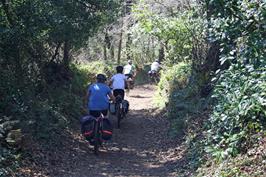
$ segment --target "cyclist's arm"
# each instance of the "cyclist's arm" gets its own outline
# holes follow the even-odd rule
[[[134,66],[132,66],[132,73],[133,79],[135,77],[137,73],[136,72],[136,67]]]
[[[159,65],[159,70],[158,71],[165,69],[162,65]]]
[[[113,102],[115,102],[115,98],[113,94],[111,92],[108,94],[109,98],[111,98]]]
[[[112,78],[109,82],[108,86],[112,86],[113,82],[113,80]]]
[[[84,107],[86,111],[88,111],[87,107],[88,109],[88,104],[90,95],[90,91],[88,90],[85,97],[84,102],[85,103]]]

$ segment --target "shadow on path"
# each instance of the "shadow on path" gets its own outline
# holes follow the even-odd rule
[[[33,155],[36,161],[43,163],[35,165],[46,169],[39,168],[39,172],[45,174],[39,176],[58,177],[82,177],[129,176],[177,176],[176,172],[178,163],[184,161],[184,157],[185,149],[179,146],[181,140],[170,139],[168,135],[169,123],[163,114],[158,111],[152,104],[152,97],[154,93],[154,89],[151,85],[138,87],[130,92],[126,98],[130,103],[130,111],[126,118],[121,123],[121,129],[114,129],[114,134],[111,141],[104,143],[104,147],[100,151],[99,156],[95,156],[90,145],[83,138],[78,130],[69,131],[62,133],[60,143],[53,147],[51,151],[43,156]],[[111,116],[110,118],[114,125],[116,125],[116,117]],[[34,149],[33,152],[39,152]],[[139,97],[133,96],[138,94]]]

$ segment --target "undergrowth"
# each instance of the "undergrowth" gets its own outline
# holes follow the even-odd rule
[[[164,68],[161,72],[161,77],[157,87],[157,92],[155,98],[155,102],[158,106],[163,107],[169,103],[167,102],[172,102],[167,100],[170,98],[168,97],[172,95],[175,90],[179,90],[183,89],[187,85],[191,72],[191,66],[189,63],[181,62],[177,64],[170,67]]]
[[[0,106],[8,108],[5,112],[1,112],[0,127],[1,142],[0,161],[1,166],[0,175],[9,175],[19,167],[19,163],[24,157],[22,142],[27,141],[27,137],[33,137],[34,141],[43,144],[43,148],[47,147],[51,148],[49,144],[60,145],[60,133],[68,129],[75,128],[78,122],[80,117],[86,113],[84,109],[84,98],[88,84],[95,82],[96,75],[99,73],[103,73],[109,76],[114,72],[114,68],[112,65],[101,62],[94,62],[89,65],[71,65],[69,71],[63,75],[56,73],[45,73],[44,76],[52,76],[52,74],[56,74],[56,77],[52,77],[53,79],[45,80],[45,78],[39,82],[37,87],[33,88],[34,84],[29,85],[18,91],[14,91],[13,94],[7,94],[5,98],[6,102],[2,102]],[[1,89],[8,91],[8,89],[2,88],[7,85],[1,85]],[[48,70],[48,72],[54,72],[54,70]]]
[[[220,68],[214,73],[207,73],[213,75],[213,80],[201,78],[203,73],[196,73],[193,69],[188,85],[183,89],[176,88],[168,97],[169,101],[168,107],[169,115],[173,129],[180,133],[185,133],[185,137],[191,139],[194,144],[198,144],[196,149],[204,149],[202,154],[196,154],[195,158],[206,159],[207,162],[198,165],[199,170],[194,172],[200,176],[261,176],[265,175],[265,145],[266,117],[265,107],[266,103],[266,89],[265,85],[266,75],[265,69],[266,65],[265,38],[265,2],[259,1],[237,1],[227,1],[223,3],[216,1],[208,1],[208,7],[212,7],[212,12],[208,22],[208,39],[212,42],[219,44],[220,57]],[[202,137],[193,139],[194,134],[186,134],[187,130],[190,126],[192,117],[201,116],[201,112],[209,109],[209,114],[204,117],[204,123],[198,127],[203,127],[202,132],[195,133],[195,137]],[[213,89],[206,97],[201,95],[202,88],[206,83],[207,80]],[[187,166],[190,167],[194,164],[193,158]]]
[[[219,41],[221,54],[220,59],[221,64],[227,64],[228,67],[224,70],[217,70],[213,80],[216,80],[213,96],[215,103],[208,124],[207,151],[215,158],[221,161],[230,157],[236,156],[240,153],[244,154],[260,141],[252,135],[266,131],[266,86],[265,82],[266,78],[266,56],[265,47],[266,3],[257,1],[236,1],[232,2],[226,2],[225,6],[214,1],[210,3],[215,7],[215,12],[212,16],[210,32],[210,36],[211,40]],[[239,20],[234,18],[236,16],[241,16],[241,24]],[[234,8],[236,4],[238,8]],[[226,36],[222,35],[226,33]]]

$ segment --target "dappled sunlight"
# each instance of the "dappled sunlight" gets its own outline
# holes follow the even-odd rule
[[[128,97],[129,100],[132,107],[138,104],[143,107],[140,109],[130,109],[129,113],[126,118],[122,120],[120,129],[114,128],[113,137],[111,141],[107,141],[103,143],[103,147],[100,147],[100,152],[98,156],[95,156],[93,152],[93,147],[83,138],[78,130],[67,130],[67,134],[69,143],[69,150],[62,154],[60,161],[70,160],[68,163],[61,167],[61,171],[57,171],[62,177],[81,176],[86,176],[87,170],[93,176],[150,176],[151,174],[154,176],[160,176],[163,174],[167,176],[175,176],[175,168],[176,162],[182,158],[179,151],[174,150],[177,141],[169,139],[167,134],[169,125],[163,114],[156,112],[157,108],[146,105],[140,101],[144,98]],[[130,92],[132,95],[143,91],[141,87]],[[116,116],[110,116],[110,119],[114,126],[116,125]],[[147,102],[150,103],[151,97],[147,97]],[[66,170],[71,168],[72,170],[68,171]]]
[[[111,114],[110,119],[114,127],[113,137],[111,141],[107,141],[103,143],[103,147],[100,147],[100,152],[98,156],[94,156],[93,148],[80,133],[80,128],[77,124],[76,128],[71,128],[58,132],[57,137],[59,141],[49,146],[49,151],[42,151],[42,146],[35,143],[32,147],[29,140],[27,146],[33,152],[32,156],[26,164],[20,169],[21,173],[36,176],[40,176],[51,177],[55,176],[66,177],[72,177],[74,176],[85,177],[88,173],[92,176],[150,176],[152,173],[152,176],[175,176],[175,167],[177,163],[182,162],[185,152],[184,147],[178,145],[178,140],[170,139],[168,136],[169,123],[162,112],[151,104],[152,97],[152,93],[145,94],[145,89],[139,87],[131,91],[132,96],[128,98],[130,105],[130,110],[126,118],[122,120],[120,129],[116,129],[116,124],[117,118]],[[42,171],[41,167],[45,164],[48,168]],[[147,86],[148,89],[154,89],[150,86]],[[132,95],[142,95],[140,97]],[[31,164],[31,160],[35,162]]]
[[[63,177],[71,177],[75,176],[82,177],[87,177],[87,173],[91,176],[103,176],[101,177],[111,176],[176,176],[176,164],[185,162],[186,156],[186,149],[183,145],[179,145],[180,139],[172,139],[168,137],[169,123],[165,116],[164,112],[162,112],[151,103],[152,97],[152,91],[145,94],[145,89],[139,87],[131,91],[131,95],[150,95],[141,97],[128,97],[130,104],[130,110],[126,118],[121,121],[121,128],[117,130],[116,125],[117,118],[111,114],[110,119],[114,127],[113,137],[111,141],[107,141],[103,143],[103,147],[100,147],[100,151],[98,156],[94,156],[93,147],[85,139],[81,134],[79,125],[75,126],[77,128],[71,128],[61,131],[56,134],[58,141],[53,144],[49,145],[49,151],[43,151],[42,146],[35,143],[33,147],[29,141],[28,147],[33,151],[32,158],[37,163],[33,164],[29,160],[20,171],[24,174],[38,175],[48,177],[58,176]],[[42,172],[41,166],[48,166]],[[146,87],[150,89],[154,88],[150,86]]]

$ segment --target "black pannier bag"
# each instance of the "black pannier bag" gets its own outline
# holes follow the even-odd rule
[[[102,122],[102,131],[101,129],[102,135],[102,139],[105,140],[110,140],[112,137],[113,131],[113,127],[109,119],[108,118],[104,118]]]
[[[91,140],[94,136],[94,125],[95,119],[94,117],[89,115],[89,116],[82,117],[80,120],[81,126],[81,131],[82,135],[87,139],[85,140]]]
[[[123,109],[125,109],[125,112],[128,113],[129,107],[129,102],[127,100],[123,100],[122,103]]]

